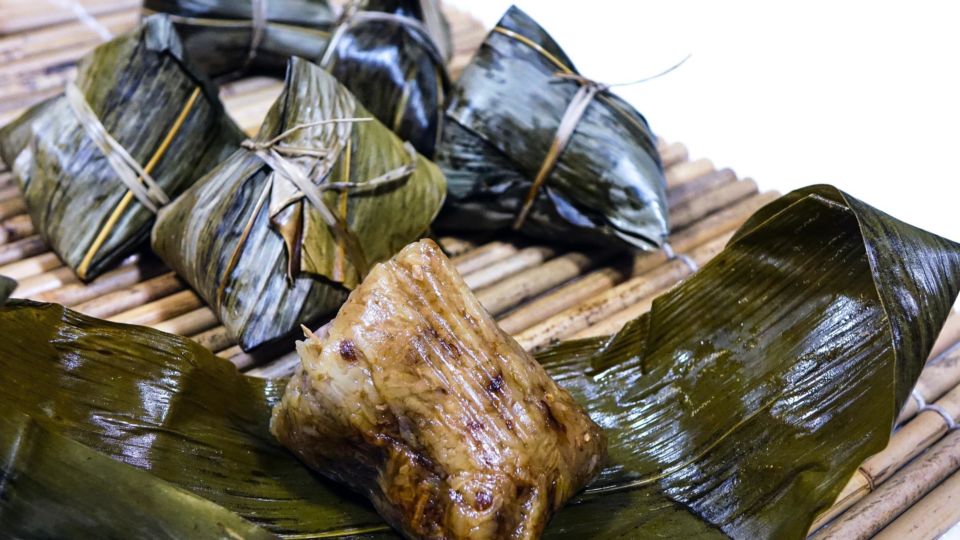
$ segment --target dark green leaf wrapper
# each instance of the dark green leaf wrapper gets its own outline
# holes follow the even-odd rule
[[[495,31],[491,32],[451,92],[447,105],[444,129],[436,160],[449,180],[449,199],[437,225],[440,230],[495,230],[511,227],[554,140],[561,119],[579,87],[576,81],[558,78],[557,71],[577,72],[555,41],[521,10],[511,7],[497,27],[523,36],[554,57],[561,66],[519,39]],[[625,246],[648,249],[661,245],[669,231],[664,176],[653,136],[645,119],[626,102],[606,91],[591,101],[549,177],[539,189],[530,214],[520,230],[533,237],[568,243]]]
[[[160,156],[150,175],[171,199],[235,150],[242,139],[242,133],[225,114],[215,88],[192,67],[170,22],[162,16],[146,19],[138,30],[103,45],[81,61],[76,84],[106,129],[139,164],[145,167],[154,156]],[[53,251],[85,280],[93,279],[131,253],[147,239],[155,215],[135,199],[121,212],[115,226],[106,227],[128,190],[76,117],[63,95],[30,109],[24,116],[0,132],[0,143],[5,161],[13,168],[22,188],[33,224]],[[199,87],[200,94],[177,129],[175,121]],[[96,238],[105,228],[110,231],[100,249],[92,249]],[[176,129],[169,146],[161,153],[162,142]],[[89,252],[95,253],[85,270],[81,264]]]
[[[554,517],[545,538],[670,537],[804,538],[813,517],[828,506],[862,460],[885,446],[898,410],[906,398],[960,287],[960,246],[905,224],[825,185],[791,193],[760,210],[717,257],[687,281],[655,301],[652,310],[612,337],[565,343],[537,355],[552,377],[574,394],[606,432],[610,461],[598,480]],[[45,430],[67,437],[222,506],[277,534],[389,535],[367,504],[314,476],[270,437],[267,422],[285,382],[249,378],[189,340],[147,329],[93,320],[58,306],[15,301],[0,310],[0,371],[6,391],[0,394],[0,407],[26,414]],[[0,520],[11,518],[17,510],[49,496],[33,491],[19,491],[0,499]],[[86,513],[68,506],[57,512],[62,523],[85,523]],[[69,491],[71,478],[60,476],[58,486]]]
[[[6,301],[11,295],[17,287],[17,282],[9,277],[4,276],[0,276],[0,305],[6,302]]]
[[[163,260],[183,277],[212,307],[225,326],[245,350],[279,338],[334,311],[362,277],[350,261],[339,240],[320,219],[317,209],[303,199],[291,200],[299,193],[250,150],[240,149],[161,213],[153,233],[153,247]],[[385,260],[408,243],[424,234],[440,208],[446,191],[443,176],[434,164],[419,156],[414,173],[408,179],[370,191],[343,196],[341,191],[329,190],[323,196],[327,206],[339,213],[360,243],[370,263]],[[375,119],[368,122],[346,123],[302,129],[283,141],[285,145],[332,151],[330,161],[309,157],[292,158],[315,183],[351,181],[362,184],[411,160],[401,140]],[[292,59],[285,89],[267,116],[256,141],[266,141],[296,125],[330,119],[371,118],[369,114],[344,87],[324,71],[304,59]],[[221,299],[217,299],[223,280],[228,280]],[[234,253],[240,254],[231,270]],[[244,230],[250,233],[243,242]]]
[[[144,11],[169,14],[175,24],[192,59],[211,77],[218,79],[233,79],[248,73],[261,73],[282,77],[287,60],[292,56],[319,58],[326,48],[331,29],[336,19],[326,0],[266,0],[266,18],[261,42],[251,57],[250,49],[253,38],[252,12],[254,3],[250,0],[144,0]]]
[[[409,17],[422,22],[425,31],[391,21],[367,21],[354,23],[338,42],[326,68],[336,77],[382,122],[428,157],[432,157],[439,139],[442,108],[448,86],[443,54],[437,43],[449,43],[449,29],[435,0],[371,0],[360,5],[361,10],[386,12]],[[296,0],[270,3],[263,38],[251,60],[249,56],[252,34],[250,1],[199,3],[195,0],[146,0],[145,8],[171,15],[183,37],[186,49],[208,75],[217,79],[231,79],[254,72],[281,77],[290,57],[300,57],[319,63],[339,22],[332,14],[326,1]]]

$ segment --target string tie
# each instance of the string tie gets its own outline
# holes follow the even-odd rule
[[[105,157],[108,164],[139,202],[154,213],[170,202],[170,198],[151,176],[108,131],[87,101],[81,90],[74,83],[68,83],[65,89],[66,100],[75,116],[90,138]]]

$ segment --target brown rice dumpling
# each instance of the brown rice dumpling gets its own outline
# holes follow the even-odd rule
[[[603,85],[581,76],[553,39],[525,13],[514,7],[497,23],[451,92],[447,103],[442,140],[435,158],[449,180],[449,197],[437,227],[455,230],[493,230],[513,227],[529,235],[553,241],[635,247],[645,250],[661,245],[668,231],[665,179],[652,132],[642,115]]]
[[[442,107],[448,84],[443,51],[449,51],[449,31],[436,0],[369,0],[349,3],[340,17],[334,17],[325,0],[287,0],[280,2],[261,0],[202,2],[195,0],[145,0],[147,11],[169,13],[176,24],[191,55],[210,76],[219,79],[228,79],[251,73],[282,76],[288,58],[296,56],[313,61],[329,71],[354,94],[369,111],[425,155],[432,156],[439,138]]]
[[[434,242],[425,240],[406,247],[390,261],[376,266],[343,306],[322,341],[315,337],[297,344],[301,362],[273,413],[271,432],[310,467],[366,495],[390,524],[411,538],[482,539],[537,539],[554,513],[600,471],[605,455],[605,435],[571,396],[549,377],[542,366],[494,322]]]
[[[196,71],[185,54],[172,24],[163,16],[147,18],[138,30],[98,47],[80,62],[76,82],[68,85],[65,94],[34,107],[0,133],[0,150],[19,180],[32,221],[44,240],[82,280],[93,279],[146,241],[157,211],[195,180],[237,149],[243,135],[226,115],[219,100],[217,88]]]
[[[370,265],[386,259],[428,230],[445,197],[445,181],[438,168],[373,118],[348,90],[322,69],[304,59],[294,58],[290,62],[284,91],[273,106],[255,140],[249,141],[162,212],[153,233],[153,247],[163,260],[191,284],[211,306],[245,351],[281,336],[336,309],[367,272]]]

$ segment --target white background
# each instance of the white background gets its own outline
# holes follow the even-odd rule
[[[719,167],[732,167],[740,176],[754,178],[762,188],[787,191],[813,183],[830,183],[899,218],[952,239],[960,241],[960,219],[955,198],[960,168],[960,5],[947,2],[751,2],[743,1],[515,0],[515,4],[536,19],[561,45],[583,75],[607,83],[631,81],[658,73],[692,53],[683,67],[657,80],[615,90],[641,110],[659,136],[686,144],[693,158],[708,157]],[[501,0],[444,0],[476,15],[488,26],[493,26],[512,2]]]
[[[957,210],[960,145],[960,4],[925,1],[901,2],[755,2],[741,1],[515,0],[515,4],[536,19],[558,41],[583,75],[609,84],[634,80],[658,73],[692,53],[683,67],[655,81],[616,90],[646,116],[653,129],[668,140],[686,143],[692,157],[710,157],[718,167],[730,166],[743,177],[753,177],[762,188],[784,192],[813,183],[830,183],[899,218],[960,242],[960,214]],[[474,14],[488,26],[493,26],[511,3],[504,0],[444,0]],[[960,540],[960,525],[943,537]]]

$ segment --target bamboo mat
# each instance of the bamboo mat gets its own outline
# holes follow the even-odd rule
[[[629,258],[602,252],[581,252],[505,237],[438,238],[482,303],[521,344],[533,351],[557,340],[611,333],[649,309],[652,299],[692,273],[687,261],[667,258],[661,251]],[[0,273],[20,281],[14,296],[59,303],[93,316],[189,336],[253,376],[279,376],[288,373],[297,360],[289,343],[250,353],[242,353],[200,298],[147,250],[129,257],[117,268],[88,283],[83,283],[50,252],[33,228],[11,173],[0,163]],[[934,410],[921,410],[917,398],[909,400],[888,448],[861,465],[837,501],[816,523],[814,538],[934,538],[960,520],[960,432],[948,430],[947,420]],[[27,106],[58,93],[75,72],[75,61],[101,42],[104,31],[117,34],[135,26],[139,17],[137,0],[77,0],[100,26],[80,22],[72,11],[19,0],[0,0],[0,126],[17,117]],[[779,196],[705,159],[690,159],[685,145],[660,141],[657,146],[666,168],[674,250],[701,265],[718,253],[737,227],[757,209]],[[960,421],[960,348],[960,316],[952,315],[917,386],[916,397],[939,406],[956,421]],[[221,91],[229,113],[251,135],[282,88],[280,81],[256,77],[226,85]],[[451,73],[456,78],[487,31],[468,15],[448,8],[455,39]]]

